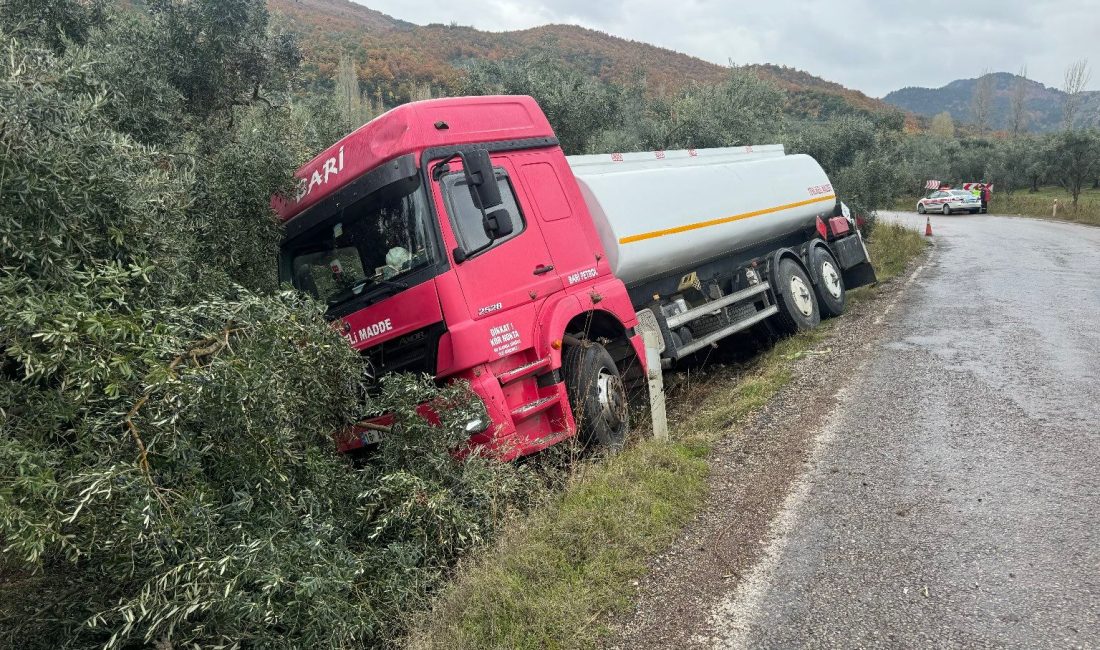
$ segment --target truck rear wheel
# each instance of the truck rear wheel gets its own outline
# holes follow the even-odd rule
[[[589,341],[564,347],[562,358],[562,369],[578,434],[584,444],[616,452],[624,446],[629,429],[629,417],[627,392],[618,368],[611,356],[602,345]]]
[[[820,320],[819,308],[810,281],[800,266],[790,258],[784,258],[779,263],[776,276],[776,284],[778,288],[777,301],[779,310],[775,318],[777,327],[784,333],[789,334],[811,329],[819,324]]]
[[[845,290],[844,281],[837,263],[831,253],[820,246],[813,253],[812,261],[818,282],[815,287],[817,300],[823,317],[833,317],[841,315],[845,308]]]

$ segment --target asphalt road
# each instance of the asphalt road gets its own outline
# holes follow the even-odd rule
[[[712,636],[722,647],[1100,647],[1100,229],[1063,223],[985,216],[932,216],[936,247],[906,291],[882,315],[884,334],[846,388],[818,435],[807,466],[774,522],[764,557],[711,614]],[[900,213],[888,216],[923,229],[924,217]]]

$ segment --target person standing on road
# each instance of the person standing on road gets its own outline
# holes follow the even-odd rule
[[[983,181],[980,187],[980,196],[981,204],[980,213],[988,213],[988,206],[990,195],[989,185]]]

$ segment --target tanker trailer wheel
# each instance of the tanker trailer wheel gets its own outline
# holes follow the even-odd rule
[[[823,248],[819,247],[814,249],[812,258],[815,274],[819,281],[815,288],[817,300],[822,316],[827,317],[841,316],[845,308],[845,289],[844,282],[837,263],[831,253]]]
[[[779,311],[775,319],[778,329],[787,334],[793,334],[797,332],[812,329],[820,323],[820,312],[811,282],[798,264],[789,258],[783,258],[777,267],[776,285],[779,290],[777,297]]]
[[[597,343],[585,340],[565,347],[562,356],[562,369],[570,402],[580,439],[584,444],[614,452],[621,450],[625,443],[629,429],[628,397],[626,389],[618,368],[611,356],[603,346]]]

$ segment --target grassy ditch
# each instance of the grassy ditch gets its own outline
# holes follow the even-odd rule
[[[600,622],[609,614],[628,610],[634,590],[632,582],[644,574],[648,559],[668,545],[706,500],[707,456],[714,442],[770,399],[790,380],[792,363],[826,335],[829,322],[820,329],[785,339],[741,367],[693,376],[669,388],[671,443],[643,439],[614,458],[580,465],[562,490],[526,516],[513,521],[491,547],[466,561],[431,611],[415,628],[408,644],[414,648],[582,648],[595,646],[605,631]],[[926,246],[918,232],[881,222],[869,245],[882,279],[893,277]]]
[[[909,262],[923,251],[928,243],[921,233],[901,224],[879,220],[867,241],[867,247],[880,282],[888,280],[902,273]]]
[[[1044,186],[1037,192],[1022,190],[1009,194],[995,193],[990,205],[990,212],[996,214],[1028,216],[1095,225],[1100,225],[1100,189],[1086,189],[1080,194],[1077,210],[1073,209],[1071,196],[1063,188],[1052,186]],[[918,197],[907,197],[896,200],[895,209],[914,212]],[[1056,198],[1060,204],[1056,218],[1053,213],[1053,204]]]

